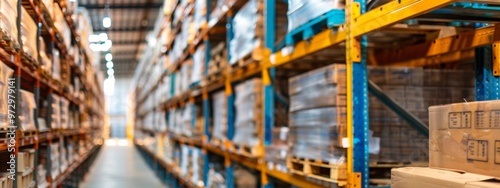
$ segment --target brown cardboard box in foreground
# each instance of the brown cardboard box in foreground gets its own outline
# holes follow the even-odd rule
[[[449,105],[435,106],[429,108],[429,122],[430,136],[429,140],[430,162],[430,167],[434,168],[451,169],[480,174],[492,176],[500,178],[500,101],[485,101],[481,102],[458,103]]]
[[[391,187],[396,188],[496,188],[500,187],[500,180],[494,178],[490,176],[487,176],[469,173],[465,173],[420,167],[407,167],[405,168],[396,168],[392,169],[391,176]]]

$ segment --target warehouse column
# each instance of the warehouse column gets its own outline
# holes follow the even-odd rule
[[[500,64],[499,62],[500,58],[493,58],[495,57],[499,57],[498,55],[500,52],[499,44],[493,44],[493,46],[489,46],[485,47],[477,48],[475,53],[476,63],[476,68],[475,97],[477,101],[490,100],[495,100],[500,99],[500,77],[494,75],[499,73],[494,72],[493,65],[499,66]]]

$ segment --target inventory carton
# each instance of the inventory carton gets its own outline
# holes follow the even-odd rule
[[[486,101],[480,102],[458,103],[449,105],[435,106],[429,108],[430,137],[429,141],[430,159],[430,167],[448,169],[452,169],[498,177],[500,177],[500,101]]]
[[[462,173],[451,171],[442,170],[429,168],[417,167],[408,167],[404,168],[396,168],[392,169],[391,176],[392,183],[390,187],[397,188],[467,188],[493,188],[500,187],[500,181],[492,177],[488,176],[481,175],[469,173]]]

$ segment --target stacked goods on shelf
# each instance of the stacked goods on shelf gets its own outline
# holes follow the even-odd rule
[[[500,102],[495,100],[493,101],[473,102],[449,104],[450,105],[433,106],[429,108],[429,129],[430,133],[429,142],[429,166],[433,168],[450,169],[491,176],[500,178]]]
[[[35,161],[35,149],[20,149],[20,150],[17,154],[17,170],[16,168],[17,174],[16,172],[17,177],[15,177],[17,180],[18,187],[29,187],[29,185],[33,183],[33,173]],[[12,154],[7,154],[5,155],[0,155],[2,161],[6,162],[5,163],[0,165],[0,168],[4,169],[4,171],[8,171],[11,167],[9,167],[11,159],[10,156]],[[9,176],[13,174],[9,173],[5,176]],[[1,182],[4,183],[8,183],[6,182]],[[1,184],[0,187],[2,187]]]
[[[37,60],[38,56],[37,45],[37,32],[38,28],[35,22],[27,12],[24,7],[21,10],[21,31],[20,29],[21,35],[21,39],[23,46],[23,51],[28,55],[29,55],[32,60]]]
[[[69,102],[64,98],[60,98],[60,128],[64,129],[68,129],[69,127]]]
[[[162,132],[166,131],[167,130],[167,126],[165,112],[160,109],[159,109],[155,111],[155,124],[157,127],[157,131]]]
[[[232,21],[233,29],[233,38],[230,39],[229,44],[230,45],[229,52],[229,63],[232,65],[237,63],[237,62],[250,54],[254,60],[262,60],[251,53],[257,48],[261,47],[263,44],[261,40],[263,36],[262,30],[264,22],[263,21],[261,8],[263,3],[261,0],[249,0],[235,15]]]
[[[66,48],[69,48],[71,44],[71,32],[70,27],[69,27],[65,18],[65,16],[61,9],[61,8],[58,3],[53,3],[55,4],[52,4],[54,12],[53,17],[54,25],[55,27],[59,32],[62,36],[61,36],[63,41]],[[50,5],[45,5],[48,6],[52,6]]]
[[[0,60],[0,91],[1,95],[0,100],[7,101],[8,91],[8,82],[14,71],[2,62]],[[7,104],[9,103],[2,102],[1,104],[0,102],[0,127],[2,128],[8,126],[8,108]]]
[[[60,101],[60,97],[56,95],[52,94],[50,96],[51,100],[51,104],[50,104],[52,108],[50,116],[51,118],[51,123],[50,128],[53,129],[57,129],[61,128],[61,112]]]
[[[193,23],[193,27],[192,25],[194,31],[197,32],[201,30],[205,27],[206,27],[207,22],[206,24],[207,5],[207,1],[205,0],[195,0],[194,5]]]
[[[68,142],[66,146],[67,158],[68,164],[72,164],[75,160],[77,155],[75,147],[75,145],[74,141],[68,140]]]
[[[236,96],[234,104],[235,110],[234,136],[232,142],[240,151],[238,152],[247,152],[248,154],[253,156],[260,155],[262,151],[260,151],[254,147],[264,144],[260,140],[262,125],[263,127],[263,114],[262,110],[263,104],[263,86],[260,78],[253,78],[255,79],[246,80],[235,86],[235,92]]]
[[[210,19],[208,24],[209,26],[213,26],[224,14],[227,10],[228,8],[226,2],[226,0],[216,0],[216,3],[213,9],[210,13]]]
[[[171,164],[173,163],[173,159],[174,145],[175,144],[168,136],[164,136],[163,139],[163,156],[161,158],[165,160],[167,164]]]
[[[346,179],[346,150],[342,141],[346,136],[346,112],[345,96],[346,92],[345,79],[345,65],[331,65],[290,78],[289,83],[290,106],[289,127],[290,131],[288,141],[291,146],[290,155],[287,160],[287,166],[293,173],[303,174],[319,179],[324,178],[338,180]],[[317,169],[330,169],[327,171],[322,171]]]
[[[51,174],[50,175],[52,179],[55,179],[61,173],[60,169],[61,165],[60,160],[60,144],[56,142],[49,145],[50,151],[49,149],[50,155],[50,165],[51,163],[50,170]]]
[[[249,187],[247,188],[254,187],[259,187],[259,176],[257,175],[258,173],[257,171],[248,169],[238,164],[235,164],[234,167],[234,181],[235,187]]]
[[[68,165],[67,154],[66,145],[64,139],[63,140],[61,137],[59,145],[60,144],[58,149],[60,150],[60,172],[63,173],[67,169]]]
[[[52,68],[50,72],[51,72],[52,77],[56,80],[61,80],[61,66],[60,51],[55,48],[54,48],[52,52],[52,63],[51,68]],[[89,72],[88,74],[90,74]]]
[[[228,52],[226,48],[226,46],[224,42],[222,42],[218,44],[212,49],[211,48],[210,56],[210,60],[208,64],[208,75],[211,76],[219,74],[222,75],[222,72],[228,63]]]
[[[192,183],[200,187],[204,187],[203,178],[203,168],[204,164],[203,157],[201,149],[195,147],[191,147],[191,167],[192,175],[189,179]]]
[[[454,70],[420,69],[422,68],[391,68],[369,67],[369,78],[381,88],[385,93],[410,112],[415,115],[425,123],[428,124],[428,114],[427,107],[439,104],[446,104],[452,102],[459,102],[464,100],[473,101],[474,99],[473,81],[474,73],[470,71]],[[412,163],[417,164],[421,163],[426,164],[428,161],[428,139],[413,128],[373,96],[369,96],[369,110],[370,128],[373,133],[373,138],[377,140],[370,145],[371,148],[379,148],[379,151],[371,151],[370,161],[374,163]]]
[[[310,0],[306,1],[302,0],[288,0],[288,10],[287,14],[288,18],[288,33],[312,20],[333,10],[344,9],[344,1],[332,0]],[[344,16],[340,15],[338,19],[344,19]]]
[[[6,188],[10,187],[14,187],[14,180],[10,178],[7,177],[11,174],[8,172],[0,174],[0,187],[6,187]]]
[[[17,15],[17,3],[16,1],[6,0],[1,0],[0,3],[0,17],[2,18],[0,22],[1,38],[6,41],[12,41],[14,44],[18,44],[18,37],[17,32],[18,34],[18,29],[16,25],[16,16],[11,16],[13,15]]]
[[[209,188],[220,188],[225,187],[227,186],[226,181],[225,174],[226,176],[224,164],[224,159],[222,156],[214,155],[209,155],[209,170],[207,176],[207,182],[206,187]]]
[[[190,75],[191,75],[190,80],[190,87],[192,87],[200,84],[201,78],[204,73],[203,72],[205,65],[205,56],[206,52],[205,47],[204,45],[200,45],[197,49],[193,55],[191,72]]]
[[[21,123],[21,125],[20,130],[25,131],[35,131],[36,129],[35,122],[34,111],[36,108],[35,99],[33,93],[23,90],[21,90],[21,98],[20,103],[21,101],[20,110],[21,108],[20,113],[21,112],[18,117]]]
[[[286,158],[288,155],[289,151],[289,147],[287,142],[289,129],[286,127],[282,127],[278,128],[274,128],[272,131],[272,143],[268,146],[265,147],[265,160],[271,168],[272,169],[276,169],[282,171],[287,171],[286,166]]]
[[[42,38],[40,36],[39,42],[40,40],[40,46],[39,55],[41,59],[41,62],[38,62],[40,65],[42,69],[46,74],[51,75],[52,71],[52,62],[47,53],[48,47],[48,46]]]
[[[90,44],[89,40],[85,40],[90,38],[88,37],[93,34],[93,29],[92,25],[90,21],[91,20],[88,11],[85,9],[78,9],[77,18],[78,22],[77,23],[76,29],[76,33],[79,34],[80,38],[84,40],[80,40],[83,49],[81,49],[84,53],[89,58],[88,61],[90,62],[94,62],[93,56],[93,52],[90,48]],[[80,68],[80,70],[84,70],[85,64],[83,60],[82,63],[78,64]]]
[[[228,105],[227,102],[227,98],[224,91],[219,91],[214,93],[213,93],[211,97],[212,98],[213,108],[213,115],[212,113],[213,121],[213,125],[211,133],[211,142],[216,145],[222,146],[227,139],[227,125],[228,127],[227,110]]]

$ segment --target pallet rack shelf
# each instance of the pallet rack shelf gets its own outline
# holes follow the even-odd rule
[[[367,65],[383,65],[420,67],[476,59],[476,100],[500,99],[498,88],[500,71],[497,60],[500,25],[493,24],[475,29],[452,33],[444,37],[397,46],[384,51],[383,44],[371,41],[373,33],[416,33],[431,33],[440,30],[444,27],[395,27],[396,24],[412,23],[416,19],[428,20],[435,18],[443,19],[443,12],[455,15],[466,15],[459,13],[468,12],[480,13],[467,17],[446,17],[446,21],[452,24],[467,22],[478,22],[495,23],[495,16],[491,18],[479,16],[482,10],[497,16],[499,10],[496,5],[500,5],[496,0],[470,0],[466,2],[454,0],[394,0],[374,8],[367,10],[367,1],[363,0],[346,1],[345,15],[345,23],[337,27],[323,30],[309,38],[284,47],[276,44],[275,30],[277,9],[278,0],[265,0],[265,58],[261,61],[254,62],[245,67],[223,69],[223,74],[210,81],[205,82],[195,89],[191,88],[185,93],[157,103],[156,108],[164,110],[189,103],[190,98],[201,98],[202,103],[194,102],[195,106],[203,110],[205,133],[201,141],[165,132],[173,140],[177,143],[201,148],[205,154],[209,152],[226,158],[226,175],[229,180],[233,177],[231,162],[242,163],[249,168],[261,171],[261,183],[266,187],[272,187],[269,179],[275,178],[302,187],[320,187],[325,186],[306,179],[268,168],[261,157],[258,163],[248,163],[252,158],[246,158],[234,151],[216,147],[209,143],[210,113],[210,100],[207,95],[217,90],[225,90],[229,107],[234,100],[233,84],[252,77],[262,77],[264,85],[264,137],[262,141],[267,145],[271,142],[270,132],[274,126],[274,103],[279,94],[274,88],[277,68],[289,69],[307,65],[306,62],[328,53],[341,57],[337,59],[328,59],[329,62],[343,63],[347,64],[347,104],[348,108],[347,122],[350,147],[347,160],[349,177],[346,182],[336,184],[340,186],[346,185],[350,187],[369,187],[369,156],[367,148],[368,142],[368,97],[369,89],[367,74]],[[231,33],[226,31],[232,28],[231,22],[233,15],[246,1],[240,0],[233,6],[229,5],[217,18],[211,19],[211,11],[207,11],[206,21],[209,25],[201,31],[178,62],[174,62],[175,69],[167,68],[160,80],[178,69],[190,52],[203,42],[206,46],[207,56],[206,67],[210,58],[210,38],[232,38]],[[157,90],[159,84],[155,82],[153,87],[140,97],[135,107],[142,106],[148,94]],[[234,186],[228,179],[228,188]],[[174,6],[170,13],[174,12],[178,6]],[[211,1],[207,0],[206,5],[210,7]],[[207,67],[203,75],[207,76]],[[232,129],[234,125],[230,124],[228,128]],[[209,170],[205,165],[205,174]],[[305,67],[310,70],[315,66],[309,67]],[[145,74],[139,71],[135,74]]]
[[[62,66],[69,67],[70,72],[68,76],[77,79],[82,85],[82,90],[87,98],[73,96],[68,90],[70,83],[65,83],[55,79],[52,75],[45,72],[41,67],[42,61],[40,57],[31,57],[23,52],[23,46],[20,38],[21,34],[21,16],[11,15],[17,17],[18,33],[9,33],[9,35],[18,36],[19,40],[13,42],[20,44],[19,48],[12,49],[9,45],[2,45],[0,52],[0,60],[14,71],[14,77],[16,82],[15,91],[26,90],[34,93],[35,102],[37,107],[34,113],[34,123],[36,127],[36,131],[25,131],[21,129],[19,117],[16,117],[15,125],[17,126],[15,151],[16,159],[20,149],[34,148],[35,153],[32,186],[38,186],[37,176],[38,170],[38,158],[42,151],[40,149],[41,145],[48,143],[46,156],[50,159],[50,146],[52,142],[68,139],[84,140],[91,137],[96,140],[86,140],[95,143],[91,149],[80,156],[63,172],[53,179],[50,174],[50,160],[47,163],[47,181],[46,187],[77,187],[82,175],[86,172],[99,148],[98,140],[103,138],[101,132],[103,125],[95,125],[106,116],[99,109],[104,109],[103,93],[98,82],[90,82],[84,73],[94,73],[89,57],[84,50],[83,54],[85,61],[83,62],[87,70],[82,70],[77,64],[69,53],[69,47],[63,43],[62,34],[54,27],[54,22],[49,14],[45,4],[41,1],[35,0],[18,0],[16,10],[25,10],[34,21],[37,26],[36,35],[36,39],[41,38],[50,42],[48,46],[50,50],[57,47],[61,52]],[[77,116],[94,117],[96,121],[88,128],[60,129],[51,127],[51,117],[45,118],[48,130],[38,130],[40,123],[38,117],[40,112],[39,105],[43,103],[44,99],[51,100],[51,95],[59,96],[67,100],[70,106],[82,107]],[[71,42],[82,50],[82,45],[73,22],[68,13],[64,12],[65,20],[70,27],[72,35]],[[0,145],[0,151],[7,153],[8,147],[4,137]],[[93,106],[85,100],[91,99],[97,101],[98,106]],[[16,96],[16,103],[20,104],[19,94]],[[52,107],[48,104],[47,111],[52,112]],[[18,187],[17,177],[13,186]],[[38,43],[36,50],[41,51]],[[56,3],[61,8],[60,1]],[[16,113],[21,112],[16,109]]]

